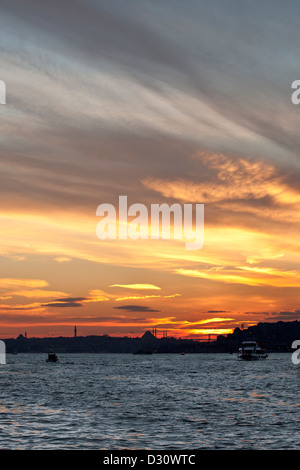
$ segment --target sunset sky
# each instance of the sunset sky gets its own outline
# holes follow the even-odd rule
[[[37,0],[11,0],[0,3],[0,79],[7,83],[7,105],[0,105],[0,192],[1,196],[0,317],[0,337],[14,337],[26,331],[28,336],[72,336],[75,324],[79,335],[99,334],[137,336],[156,326],[158,333],[167,330],[169,336],[199,338],[204,334],[226,334],[242,324],[246,327],[262,321],[297,320],[300,312],[300,107],[291,103],[291,82],[300,78],[299,41],[300,3],[290,0],[218,0],[169,0],[71,0],[44,2]],[[205,204],[204,248],[189,252],[181,240],[98,240],[96,209],[102,202],[117,206],[119,195],[127,195],[129,204]]]

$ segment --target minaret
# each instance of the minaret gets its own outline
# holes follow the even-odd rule
[[[74,331],[74,336],[76,339],[77,335],[77,329],[75,324]]]

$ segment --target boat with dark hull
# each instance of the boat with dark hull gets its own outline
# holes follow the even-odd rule
[[[54,352],[49,352],[48,355],[48,359],[47,357],[46,362],[54,362],[54,363],[59,361],[58,357],[57,356]]]

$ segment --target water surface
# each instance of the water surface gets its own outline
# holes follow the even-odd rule
[[[137,356],[130,354],[59,354],[60,363],[46,363],[44,354],[7,355],[7,364],[0,366],[0,404],[1,408],[0,449],[165,449],[296,449],[300,446],[299,423],[299,400],[300,367],[292,364],[290,354],[273,354],[266,360],[254,362],[242,362],[237,360],[236,355],[224,354],[202,354]]]

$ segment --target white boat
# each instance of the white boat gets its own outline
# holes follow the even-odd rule
[[[268,356],[265,350],[259,347],[256,341],[244,341],[242,344],[241,348],[239,348],[238,359],[245,360],[251,360],[266,359]]]

